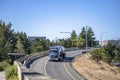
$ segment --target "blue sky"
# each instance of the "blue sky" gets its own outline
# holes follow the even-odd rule
[[[0,19],[1,19],[7,23],[10,21],[12,24],[12,29],[14,29],[16,31],[21,31],[26,32],[28,36],[45,36],[51,40],[53,39],[60,38],[66,38],[70,36],[70,34],[62,34],[59,32],[72,32],[73,28],[79,35],[79,32],[81,32],[81,28],[84,26],[91,26],[95,34],[97,40],[100,40],[100,34],[104,32],[107,32],[102,36],[104,40],[105,39],[120,38],[120,0],[0,0]]]

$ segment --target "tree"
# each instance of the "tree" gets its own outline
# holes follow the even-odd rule
[[[88,42],[88,46],[91,46],[89,47],[93,46],[94,41],[95,43],[94,39],[95,41],[94,33],[95,32],[93,32],[91,27],[89,27],[87,32]]]
[[[103,58],[103,54],[98,51],[100,50],[97,49],[95,50],[91,50],[90,53],[92,56],[91,56],[93,60],[95,60],[98,64]]]
[[[116,48],[115,46],[109,43],[103,48],[105,49],[105,53],[107,57],[107,60],[106,61],[110,64],[115,57],[115,52],[114,52]]]
[[[81,37],[79,37],[78,40],[78,47],[83,47],[84,43],[85,43],[85,39],[84,39]]]
[[[77,35],[74,29],[71,34],[72,47],[77,47],[77,42],[78,40]]]
[[[117,47],[114,51],[115,55],[114,60],[114,62],[119,62],[120,64],[120,47]]]
[[[68,39],[59,39],[59,44],[67,48],[68,48],[72,47],[72,43],[70,38],[66,38]]]
[[[87,32],[87,36],[88,46],[90,47],[96,44],[95,41],[94,32],[93,32],[91,27],[88,27]],[[86,45],[86,41],[85,43],[86,39],[86,32],[85,27],[83,27],[79,37],[85,40],[84,42],[83,45],[84,47]]]
[[[12,42],[14,50],[18,49],[16,47],[16,45],[18,40],[20,39],[20,40],[23,45],[24,49],[24,53],[29,54],[31,53],[31,42],[29,41],[25,32],[16,32],[18,33],[14,32],[14,35],[12,37]],[[17,51],[12,51],[15,52]]]
[[[7,55],[7,53],[12,51],[11,47],[12,47],[11,41],[12,41],[11,35],[12,37],[14,30],[11,29],[12,24],[10,23],[9,23],[6,25],[4,21],[3,23],[1,19],[0,24],[0,60],[3,60],[8,57],[6,57]]]
[[[36,38],[34,42],[32,44],[32,52],[41,52],[43,49],[43,45],[42,47],[40,39],[38,39]]]
[[[24,53],[25,52],[23,44],[20,38],[17,40],[16,48],[17,46],[16,52],[19,53]]]
[[[31,53],[31,42],[28,40],[27,35],[25,32],[22,32],[18,34],[21,40],[24,47],[26,53],[29,54]]]
[[[85,27],[82,27],[82,30],[79,37],[84,38],[82,39],[86,39],[86,34]]]
[[[63,46],[64,46],[65,42],[65,40],[63,39],[59,39],[59,44]]]
[[[5,45],[3,43],[4,39],[3,28],[2,21],[0,21],[0,59],[1,61],[4,56],[3,50],[4,50],[3,46]]]
[[[31,53],[31,44],[27,38],[27,37],[26,33],[22,32],[17,32],[17,33],[13,31],[15,30],[11,29],[12,25],[10,22],[7,24],[1,20],[0,21],[0,60],[8,59],[7,58],[7,53],[23,52],[30,53]]]
[[[48,50],[50,45],[50,40],[48,39],[46,40],[40,40],[40,44],[42,45],[43,49],[44,50]]]

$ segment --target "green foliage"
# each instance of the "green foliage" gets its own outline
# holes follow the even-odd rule
[[[17,49],[16,50],[17,53],[24,53],[25,52],[23,44],[20,39],[20,37],[17,41],[16,46]]]
[[[32,49],[31,47],[32,51],[33,52],[40,52],[46,50],[48,50],[50,45],[50,41],[47,39],[48,40],[35,39],[34,43],[33,41],[32,44]]]
[[[115,56],[113,60],[113,62],[119,62],[120,64],[120,47],[117,47],[114,51]]]
[[[48,50],[50,45],[50,40],[48,39],[46,40],[41,40],[41,44],[43,48],[43,50]]]
[[[22,32],[16,32],[18,33],[14,33],[13,39],[14,37],[13,41],[14,40],[12,44],[14,44],[15,48],[14,46],[15,51],[13,52],[18,52],[30,54],[31,52],[31,43],[28,39],[26,33]],[[21,47],[22,50],[20,50]]]
[[[0,62],[0,71],[1,71],[5,70],[7,66],[9,66],[8,62],[6,61],[2,61],[4,62]]]
[[[89,47],[93,46],[95,38],[94,36],[94,32],[93,32],[91,27],[89,27],[87,32],[88,42],[88,46],[91,46]]]
[[[71,34],[72,47],[77,47],[77,42],[78,40],[77,35],[74,29]]]
[[[94,34],[94,32],[91,27],[88,27],[87,32],[87,37],[88,45],[89,47],[97,45],[96,44]],[[83,27],[79,37],[83,39],[84,41],[83,42],[83,46],[87,45],[86,44],[85,40],[86,42],[86,32],[85,27]]]
[[[32,52],[39,52],[43,50],[43,47],[42,47],[40,39],[35,39],[35,40],[32,44]]]
[[[92,54],[92,59],[96,61],[97,62],[99,62],[101,60],[107,62],[109,64],[111,64],[111,62],[119,63],[118,62],[120,63],[120,47],[117,47],[109,43],[110,44],[108,44],[105,46],[97,50],[94,50],[90,51],[91,56]]]
[[[86,32],[85,27],[83,27],[81,32],[80,35],[81,38],[86,39]]]
[[[7,58],[7,53],[11,51],[12,43],[11,45],[12,37],[11,37],[13,33],[13,30],[11,28],[11,23],[10,23],[6,25],[5,22],[0,21],[0,60],[3,60]]]
[[[53,39],[51,43],[50,41],[50,46],[62,45],[63,46],[66,48],[68,48],[72,47],[72,42],[70,38],[66,38],[68,39],[59,39],[55,41]]]
[[[49,46],[60,45],[62,45],[67,48],[74,47],[84,47],[85,45],[86,34],[85,34],[86,32],[84,27],[83,26],[82,31],[79,36],[79,38],[77,35],[75,30],[72,31],[71,36],[70,38],[64,39],[57,39],[54,41],[50,42],[50,40],[49,39],[45,40],[41,40],[37,39],[36,40],[31,42],[31,41],[28,40],[27,35],[26,33],[22,32],[14,32],[14,31],[12,28],[11,30],[12,24],[10,23],[7,24],[1,20],[0,23],[0,60],[3,60],[8,58],[7,53],[16,53],[16,52],[20,53],[24,53],[29,54],[33,52],[40,52],[46,50],[48,50]],[[89,28],[88,31],[88,40],[89,38],[88,42],[89,40],[88,44],[91,43],[91,40],[94,44],[94,37],[93,39],[94,34],[91,28]]]
[[[81,37],[79,37],[78,40],[78,47],[83,47],[84,43],[85,43],[85,39],[84,39]]]
[[[27,35],[27,34],[23,32],[19,33],[18,31],[17,35],[19,36],[18,40],[20,38],[21,43],[21,47],[23,44],[23,52],[27,52],[25,53],[29,54],[31,53],[31,42],[28,40]]]
[[[75,30],[73,30],[70,36],[70,38],[64,39],[59,39],[53,40],[50,44],[50,46],[61,45],[67,48],[70,47],[68,48],[73,47],[85,47],[86,45],[86,31],[84,26],[82,29],[82,30],[79,35],[77,35]],[[96,40],[95,42],[94,32],[93,32],[91,27],[90,26],[87,30],[88,44],[89,47],[94,46],[96,46]]]
[[[103,54],[100,52],[101,51],[97,49],[95,50],[90,51],[91,55],[92,55],[92,59],[96,61],[97,63],[101,60],[103,60]]]
[[[15,66],[8,66],[5,71],[5,76],[6,80],[19,80],[18,77],[18,71],[17,66],[13,65]]]
[[[116,48],[115,46],[109,43],[107,43],[109,44],[104,47],[105,51],[105,53],[107,56],[107,60],[106,61],[110,64],[115,57],[115,52],[114,52]]]
[[[7,59],[8,58],[7,53],[14,53],[18,52],[23,53],[31,53],[31,43],[28,41],[26,33],[21,32],[17,32],[17,33],[13,31],[15,30],[11,29],[12,24],[11,23],[5,24],[6,23],[1,21],[3,20],[0,20],[0,59],[1,61]]]

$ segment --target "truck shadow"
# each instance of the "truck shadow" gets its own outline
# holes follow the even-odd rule
[[[73,62],[74,61],[74,57],[66,57],[61,60],[56,61],[56,60],[50,62]]]
[[[73,62],[74,61],[74,57],[67,57],[62,60],[60,61],[65,62]]]

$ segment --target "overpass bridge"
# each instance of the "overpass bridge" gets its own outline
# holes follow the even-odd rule
[[[71,63],[71,62],[75,60],[75,58],[81,54],[83,54],[81,53],[87,51],[85,50],[81,50],[77,48],[71,48],[73,49],[68,49],[66,50],[67,56],[62,62],[48,62],[47,58],[48,52],[49,51],[46,51],[38,53],[28,55],[24,55],[24,56],[14,61],[14,64],[17,65],[18,69],[18,72],[19,80],[85,80],[72,68]]]

